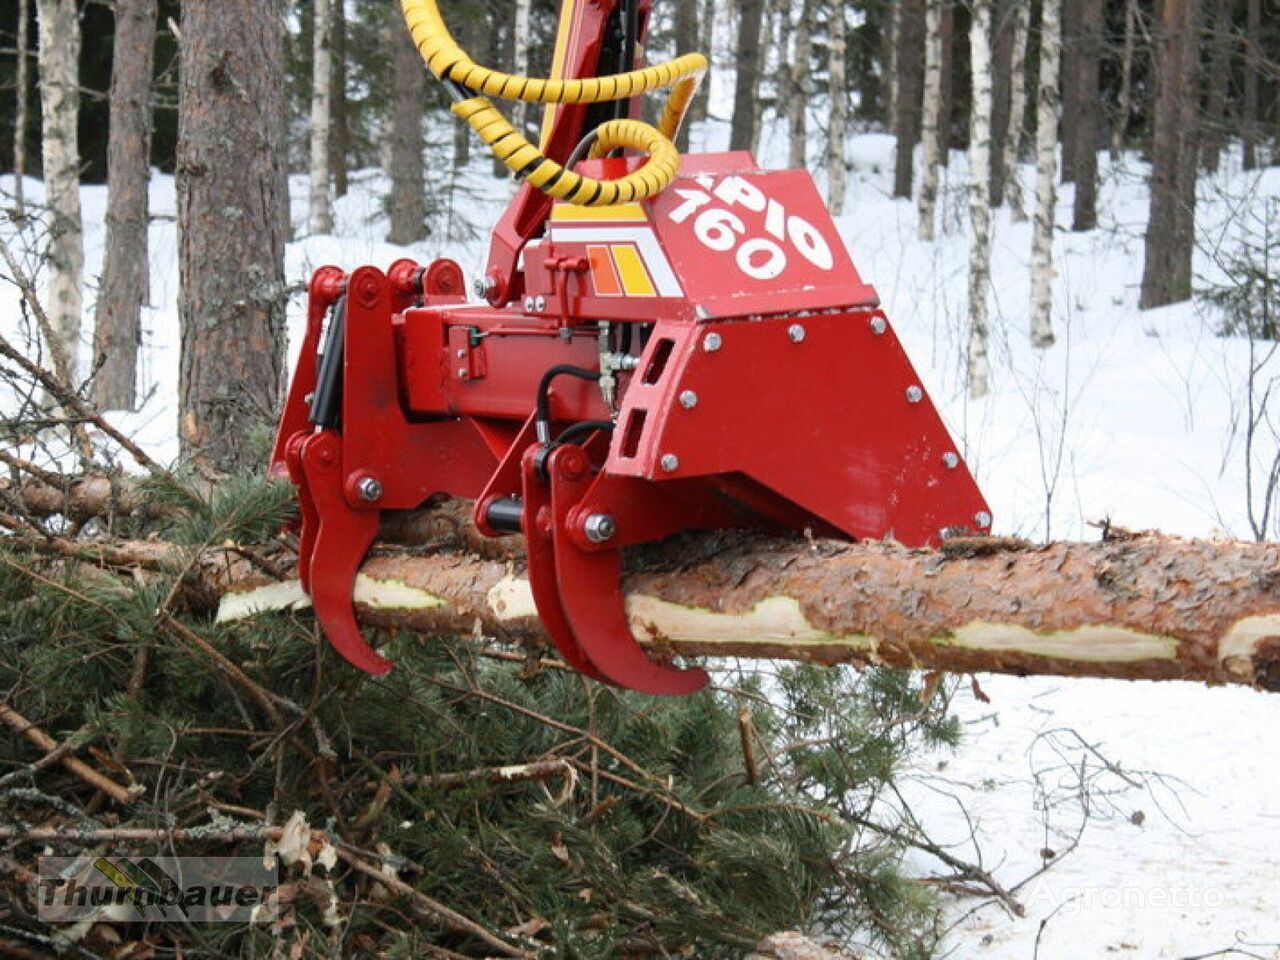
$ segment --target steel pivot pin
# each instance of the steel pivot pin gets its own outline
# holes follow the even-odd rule
[[[609,541],[616,535],[617,527],[615,518],[606,514],[591,514],[585,521],[583,530],[587,540],[592,543],[601,544]]]
[[[357,488],[361,498],[370,503],[379,501],[383,495],[383,486],[379,481],[372,477],[368,477],[360,481]]]

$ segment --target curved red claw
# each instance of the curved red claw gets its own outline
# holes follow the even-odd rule
[[[317,519],[317,527],[311,549],[309,569],[309,587],[318,621],[331,645],[348,662],[367,673],[378,676],[387,675],[393,663],[377,653],[365,640],[355,620],[353,601],[353,591],[358,571],[379,530],[380,512],[376,510],[353,510],[347,502],[343,489],[340,438],[328,430],[307,438],[302,444],[299,458],[307,492]]]

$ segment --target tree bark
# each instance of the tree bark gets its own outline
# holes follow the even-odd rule
[[[152,134],[151,93],[158,0],[117,0],[110,103],[111,111],[108,152],[108,197],[104,265],[95,318],[93,397],[101,409],[133,410],[136,403],[136,371],[141,332],[141,313],[150,296],[148,227],[149,217],[150,154]]]
[[[969,285],[969,340],[967,364],[967,377],[970,396],[975,399],[983,397],[989,392],[990,378],[988,344],[991,231],[991,176],[993,91],[992,80],[992,25],[994,0],[975,0],[970,32],[973,85],[973,101],[971,106],[969,203],[973,235],[970,250]]]
[[[345,197],[349,192],[349,160],[350,146],[349,103],[347,93],[348,68],[347,63],[347,17],[343,0],[336,0],[331,12],[332,24],[332,72],[331,113],[332,117],[330,163],[333,179],[335,197]]]
[[[26,150],[29,121],[30,81],[30,0],[18,0],[18,20],[16,34],[16,46],[18,53],[15,75],[15,111],[13,157],[14,183],[14,205],[16,217],[21,222],[25,217],[25,177],[27,169]]]
[[[1074,183],[1077,142],[1076,118],[1077,91],[1074,79],[1077,75],[1077,59],[1079,32],[1083,19],[1080,14],[1080,5],[1083,0],[1059,0],[1061,26],[1059,95],[1060,109],[1059,131],[1062,147],[1061,183]]]
[[[232,472],[256,467],[261,452],[250,437],[256,427],[275,421],[281,397],[285,351],[285,304],[283,190],[284,9],[278,0],[224,0],[218,3],[189,3],[183,7],[177,176],[181,290],[179,305],[182,334],[179,431],[185,454],[217,470]]]
[[[700,41],[699,48],[707,57],[710,63],[715,64],[716,17],[717,13],[715,0],[703,0],[700,21]],[[711,79],[709,75],[704,79],[692,104],[688,121],[688,125],[705,123],[709,116],[711,85]],[[686,0],[686,2],[696,2],[696,0]]]
[[[885,21],[882,44],[885,80],[884,103],[884,124],[891,129],[896,126],[898,113],[898,44],[901,19],[901,0],[886,0]]]
[[[898,80],[896,102],[895,133],[897,145],[895,159],[894,197],[908,199],[913,197],[915,147],[919,142],[922,113],[924,62],[924,0],[902,0],[897,31],[896,62]]]
[[[310,125],[310,229],[313,234],[331,234],[334,228],[331,180],[333,64],[332,51],[332,0],[313,0],[313,54],[312,91]]]
[[[425,143],[423,121],[426,86],[426,73],[419,53],[409,33],[400,24],[393,24],[390,41],[393,51],[394,90],[390,164],[391,190],[389,242],[408,246],[426,237],[426,206],[424,162]]]
[[[515,19],[513,35],[513,50],[514,74],[529,76],[529,61],[531,0],[515,0]],[[516,130],[527,135],[528,105],[519,102],[513,105],[512,118]]]
[[[949,167],[952,146],[954,142],[955,60],[955,0],[944,0],[941,24],[942,64],[942,80],[941,103],[939,120],[941,159],[943,167]]]
[[[1207,39],[1209,47],[1209,67],[1206,79],[1205,111],[1201,123],[1200,165],[1208,172],[1215,173],[1219,170],[1221,155],[1224,148],[1228,131],[1228,89],[1230,85],[1232,34],[1231,0],[1209,0],[1213,10],[1211,28]]]
[[[1111,154],[1113,161],[1119,161],[1127,142],[1128,131],[1132,115],[1132,86],[1137,34],[1138,0],[1125,0],[1125,21],[1121,65],[1120,87],[1118,94],[1116,116],[1111,139]]]
[[[1008,203],[1013,221],[1022,222],[1027,219],[1020,169],[1024,136],[1027,98],[1026,86],[1027,57],[1029,38],[1030,0],[1016,0],[1012,26],[1010,77],[1010,120],[1008,134],[1003,147],[1005,176],[1005,199]]]
[[[1262,69],[1262,58],[1260,38],[1261,30],[1261,0],[1247,0],[1247,25],[1244,39],[1246,55],[1241,125],[1244,148],[1244,170],[1252,170],[1258,167],[1257,150],[1259,138],[1259,82]]]
[[[789,101],[787,107],[789,138],[788,166],[793,169],[807,169],[808,110],[814,91],[812,77],[812,40],[813,22],[816,15],[816,0],[803,0],[794,36],[794,47],[790,65]]]
[[[923,97],[922,132],[923,167],[921,184],[918,196],[918,235],[921,241],[932,242],[936,237],[936,206],[942,149],[939,121],[942,103],[942,9],[947,0],[926,0],[926,16],[925,71]]]
[[[1191,296],[1197,163],[1196,134],[1199,110],[1199,0],[1164,0],[1157,72],[1150,203],[1150,218],[1145,241],[1145,258],[1140,303],[1143,310],[1188,300]]]
[[[653,654],[883,665],[903,669],[1230,683],[1280,690],[1280,545],[1217,541],[1199,542],[1145,534],[1089,544],[1028,545],[998,540],[958,542],[945,551],[913,551],[893,544],[780,541],[746,537],[716,544],[693,563],[686,548],[646,556],[645,570],[625,576],[622,587],[633,633]],[[382,551],[366,562],[355,592],[357,616],[366,625],[440,636],[471,635],[476,628],[513,642],[546,643],[527,580],[516,559],[485,559],[455,551],[430,554]],[[269,583],[258,575],[236,577],[221,602],[220,620],[231,621],[305,601],[297,583]]]
[[[1053,248],[1056,213],[1057,158],[1059,117],[1059,85],[1061,40],[1061,0],[1044,0],[1041,29],[1039,89],[1037,103],[1037,206],[1033,230],[1033,245],[1031,261],[1031,341],[1035,347],[1046,348],[1054,343],[1052,320]]]
[[[43,139],[43,174],[50,217],[48,262],[49,286],[46,304],[56,341],[50,348],[60,356],[69,376],[78,380],[79,341],[83,309],[84,247],[79,177],[80,165],[78,130],[80,93],[79,62],[81,47],[81,30],[76,0],[38,0],[40,33],[39,60]]]
[[[849,104],[846,71],[847,24],[845,0],[833,0],[830,5],[830,34],[829,67],[831,106],[831,116],[829,126],[827,166],[829,186],[829,207],[833,216],[840,216],[844,211],[847,187],[846,148],[845,144]]]
[[[698,18],[699,14],[698,4],[692,0],[676,4],[675,39],[678,54],[683,54],[698,51],[700,42],[700,35]],[[692,122],[688,119],[682,125],[677,137],[677,146],[681,153],[687,153],[689,149]]]
[[[741,0],[739,7],[740,22],[737,43],[737,63],[730,143],[730,150],[751,150],[757,141],[756,120],[756,108],[762,64],[762,34],[765,0]]]
[[[1103,0],[1079,0],[1080,19],[1074,63],[1075,73],[1067,81],[1075,85],[1074,178],[1076,187],[1073,210],[1073,229],[1078,232],[1092,230],[1097,226],[1098,160],[1099,129],[1101,120],[1099,79],[1104,11]]]
[[[1006,175],[1003,145],[1008,139],[1011,119],[1012,69],[1015,8],[1021,0],[997,0],[993,7],[992,54],[990,77],[992,88],[991,137],[992,149],[990,157],[991,180],[990,187],[990,203],[993,208],[1002,207],[1006,194]]]

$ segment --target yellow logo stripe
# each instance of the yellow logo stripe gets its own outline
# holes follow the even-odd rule
[[[655,297],[657,292],[649,273],[636,247],[631,245],[621,245],[612,247],[613,256],[623,287],[627,295],[641,297]]]

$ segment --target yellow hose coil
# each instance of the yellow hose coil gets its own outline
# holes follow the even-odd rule
[[[672,61],[616,75],[578,80],[553,80],[507,75],[476,64],[453,40],[434,0],[401,0],[404,16],[419,51],[432,73],[442,81],[450,81],[478,94],[454,105],[453,112],[466,121],[506,167],[552,197],[580,206],[606,206],[648,199],[664,191],[678,174],[679,154],[673,143],[708,64],[702,54],[687,54]],[[540,104],[590,104],[622,100],[663,88],[672,88],[657,128],[637,120],[614,120],[601,125],[591,156],[600,157],[615,149],[633,149],[649,157],[641,168],[619,180],[597,180],[576,174],[546,156],[507,121],[488,97]]]

